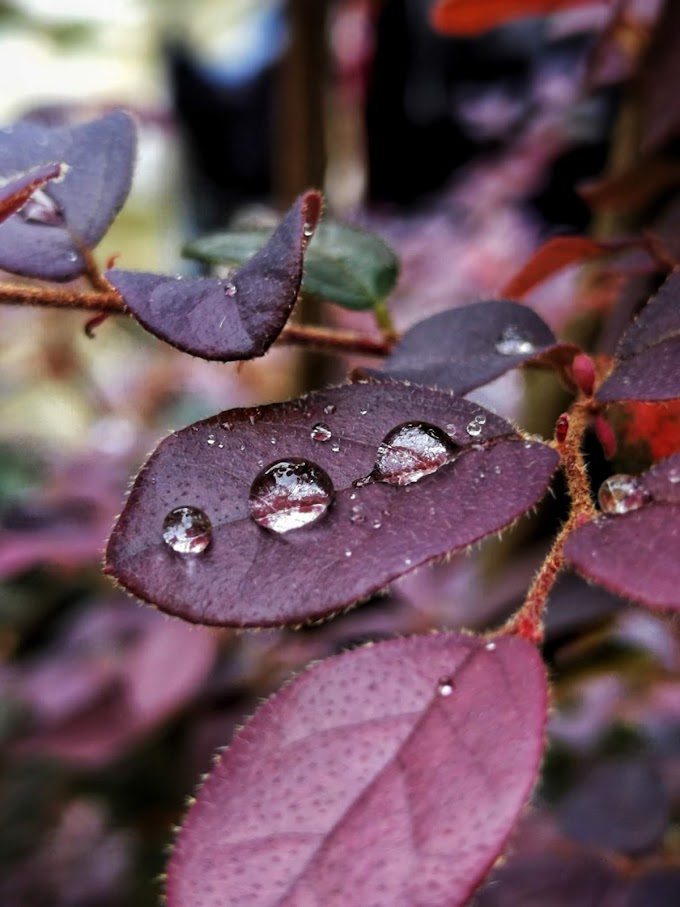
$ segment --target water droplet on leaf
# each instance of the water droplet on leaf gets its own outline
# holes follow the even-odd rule
[[[438,686],[438,692],[440,696],[447,697],[451,695],[453,691],[453,683],[452,679],[448,677],[444,677],[439,679]]]
[[[224,285],[224,295],[231,298],[235,296],[238,292],[237,287],[231,280]]]
[[[344,553],[347,558],[351,557],[352,556],[352,552],[350,549],[346,549]]]
[[[215,438],[212,434],[208,436],[207,440],[207,444],[211,446],[215,444]]]
[[[603,482],[598,492],[598,502],[601,509],[604,513],[615,514],[624,514],[638,509],[651,500],[651,496],[641,485],[637,477],[631,475],[619,474],[610,477]]]
[[[486,650],[491,652],[496,650],[496,643],[494,642],[488,642],[485,647]]]
[[[496,351],[502,355],[526,355],[534,353],[537,348],[532,341],[523,336],[515,326],[509,325],[504,328],[500,338],[495,347]]]
[[[291,458],[273,463],[259,473],[251,486],[249,504],[252,517],[260,526],[278,533],[284,533],[313,523],[324,515],[334,499],[334,489],[331,479],[323,469],[314,463],[298,458]]]
[[[379,447],[374,468],[369,476],[354,483],[359,486],[369,481],[378,481],[402,486],[411,484],[436,471],[455,457],[458,449],[448,436],[436,426],[425,422],[408,422],[396,427],[387,434]]]
[[[332,433],[329,427],[323,423],[316,423],[311,430],[310,435],[312,440],[320,442],[326,442],[332,437]]]
[[[212,536],[212,526],[208,517],[201,509],[191,506],[181,506],[174,509],[167,514],[163,523],[163,541],[174,551],[181,554],[200,554],[209,546]]]
[[[336,412],[336,406],[333,404],[328,404],[324,406],[323,410],[326,415],[330,415]]]

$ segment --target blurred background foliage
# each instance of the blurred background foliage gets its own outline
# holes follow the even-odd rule
[[[605,229],[575,188],[611,168],[627,72],[592,68],[609,20],[601,5],[545,19],[522,19],[478,38],[446,38],[431,31],[427,0],[121,0],[107,5],[86,0],[0,2],[0,121],[38,113],[56,118],[88,117],[114,105],[133,109],[140,124],[139,158],[131,197],[96,254],[103,265],[115,253],[122,267],[192,274],[179,252],[184,241],[226,224],[246,207],[252,215],[283,206],[310,184],[324,187],[331,209],[382,234],[402,257],[402,276],[390,304],[399,330],[441,309],[493,296],[542,240],[556,233]],[[166,433],[225,408],[279,400],[327,380],[340,380],[357,358],[331,362],[283,347],[242,365],[201,362],[170,349],[122,318],[108,320],[89,340],[82,314],[6,308],[0,314],[0,903],[5,907],[138,907],[155,904],[171,830],[212,755],[265,697],[305,663],[372,639],[442,627],[486,628],[501,621],[520,601],[564,507],[559,487],[539,517],[504,540],[400,580],[389,594],[321,627],[243,634],[185,626],[121,595],[100,574],[101,553],[131,475]],[[669,871],[654,891],[677,893],[680,846],[680,638],[679,628],[566,575],[551,599],[547,651],[555,684],[555,708],[545,780],[508,864],[511,891],[548,862],[554,882],[570,872],[581,885],[600,884],[603,873]],[[531,293],[530,303],[558,332],[595,336],[603,314],[617,302],[616,289],[588,286],[582,269],[572,267]],[[553,377],[512,374],[473,394],[478,401],[548,436],[562,402]],[[305,318],[372,331],[371,314],[337,310],[322,303],[307,307]],[[627,4],[647,37],[661,4]],[[594,443],[590,455],[596,480],[607,474],[603,456]],[[535,903],[495,900],[492,882],[479,903]],[[646,905],[679,903],[655,895]]]

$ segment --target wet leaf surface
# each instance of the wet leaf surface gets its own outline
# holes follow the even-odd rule
[[[229,411],[182,430],[162,442],[140,474],[109,543],[106,569],[135,595],[194,622],[249,626],[292,624],[329,614],[379,590],[400,574],[496,532],[532,507],[544,493],[557,463],[557,454],[544,444],[522,440],[508,423],[470,402],[445,393],[385,382],[356,384],[323,391],[289,403]],[[298,457],[323,470],[333,484],[334,498],[321,517],[294,531],[270,531],[251,518],[251,484],[271,463]],[[354,486],[374,471],[381,443],[395,427],[412,422],[425,423],[447,433],[456,452],[454,459],[404,487],[390,477]],[[207,515],[212,528],[212,542],[198,555],[181,555],[163,540],[163,522],[173,509],[185,506],[197,507]],[[426,444],[418,469],[430,470],[432,450]],[[393,457],[409,456],[405,448],[394,448]],[[317,441],[319,424],[329,431]]]
[[[320,217],[321,198],[318,192],[308,192],[298,199],[263,248],[241,268],[227,279],[205,278],[182,279],[147,273],[113,270],[105,275],[121,295],[131,312],[144,327],[159,338],[184,351],[205,359],[224,361],[247,359],[263,355],[279,334],[287,321],[299,292],[306,244]]]
[[[576,349],[570,344],[561,344],[538,315],[525,306],[509,301],[488,301],[448,310],[423,320],[406,332],[381,370],[367,368],[361,372],[380,378],[384,376],[451,391],[462,395],[493,380],[506,372],[527,362],[543,358],[559,362],[570,361]]]
[[[445,907],[463,905],[503,848],[508,835],[534,784],[540,762],[547,705],[546,677],[535,648],[517,638],[499,638],[491,651],[482,639],[453,633],[383,642],[332,658],[304,673],[262,707],[213,769],[183,825],[168,870],[167,894],[169,907],[226,907],[247,904],[257,907],[309,904],[370,904],[374,907],[411,907],[414,903]]]
[[[0,130],[0,177],[7,179],[54,161],[64,162],[68,168],[62,180],[51,182],[44,190],[43,211],[37,210],[32,217],[26,217],[26,208],[0,224],[0,268],[21,275],[61,281],[72,279],[83,271],[84,263],[72,235],[90,248],[94,247],[105,233],[127,197],[131,183],[136,147],[136,133],[133,120],[127,113],[116,111],[93,121],[71,127],[51,128],[26,120]]]
[[[371,309],[384,300],[394,287],[399,273],[399,263],[395,254],[380,237],[374,233],[325,217],[311,239],[305,257],[302,290],[349,309],[362,310]],[[270,235],[270,230],[254,230],[230,231],[208,236],[190,243],[184,250],[185,255],[211,265],[242,265],[262,247]]]
[[[675,271],[668,278],[657,293],[647,304],[623,335],[616,349],[616,363],[613,372],[597,391],[597,399],[602,402],[612,402],[622,400],[665,400],[680,397],[680,272]]]
[[[676,555],[680,538],[680,455],[675,455],[655,465],[652,469],[638,477],[633,507],[627,511],[624,499],[621,512],[603,515],[575,530],[568,538],[565,547],[565,557],[582,575],[615,593],[654,608],[680,609],[680,561]]]

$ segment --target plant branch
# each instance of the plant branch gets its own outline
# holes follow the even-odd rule
[[[350,331],[338,330],[321,326],[294,324],[288,324],[282,331],[277,341],[281,343],[303,345],[340,352],[378,356],[386,356],[390,354],[394,344],[386,339],[373,337]]]
[[[0,302],[12,305],[31,305],[47,307],[78,309],[93,312],[105,312],[111,314],[127,314],[127,309],[120,295],[111,287],[107,289],[85,290],[66,288],[35,286],[18,286],[0,282]]]
[[[581,448],[584,433],[588,423],[592,407],[590,398],[581,395],[571,407],[568,416],[568,426],[564,440],[557,439],[554,444],[561,455],[561,467],[565,476],[571,503],[569,514],[533,582],[521,607],[510,619],[502,629],[502,633],[519,635],[536,644],[543,642],[543,614],[549,593],[564,565],[564,545],[567,538],[574,529],[593,518],[596,513],[590,492],[587,470]]]

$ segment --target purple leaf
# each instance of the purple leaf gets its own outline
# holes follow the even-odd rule
[[[671,274],[654,297],[649,301],[635,321],[631,324],[620,340],[616,352],[616,364],[613,372],[599,389],[596,396],[600,402],[612,402],[626,400],[654,401],[680,398],[680,270]]]
[[[572,358],[576,348],[569,344],[559,344],[549,328],[538,315],[524,305],[508,301],[487,301],[447,310],[423,320],[406,332],[381,370],[365,369],[365,373],[379,377],[386,376],[452,391],[462,395],[477,387],[485,384],[523,363],[547,357]]]
[[[181,830],[168,870],[168,907],[203,907],[370,904],[374,907],[453,907],[464,904],[500,853],[536,779],[542,751],[547,704],[546,673],[536,650],[520,638],[500,638],[490,644],[472,636],[444,634],[383,642],[332,658],[304,673],[262,707],[211,772]]]
[[[297,298],[301,282],[305,246],[320,217],[322,200],[319,192],[309,191],[296,201],[266,244],[246,264],[224,280],[209,278],[179,279],[154,274],[113,270],[107,273],[108,279],[120,293],[129,309],[147,330],[175,347],[204,359],[226,361],[253,358],[264,354],[282,330]]]
[[[28,121],[19,122],[0,131],[0,177],[7,178],[53,161],[62,161],[69,167],[62,181],[52,183],[30,210],[24,209],[0,225],[0,268],[20,275],[55,280],[70,280],[83,271],[84,262],[79,252],[77,240],[92,249],[105,233],[124,202],[130,189],[136,146],[135,126],[130,116],[122,111],[116,111],[93,121],[73,127],[51,128]]]
[[[670,813],[670,799],[660,774],[649,758],[612,759],[598,763],[585,777],[570,790],[558,814],[563,833],[582,844],[607,851],[617,851],[624,854],[633,855],[653,850],[660,844],[668,824]]]
[[[565,543],[565,556],[568,562],[585,577],[600,584],[611,591],[653,608],[680,610],[680,560],[677,556],[677,548],[680,541],[680,453],[658,463],[646,473],[637,477],[621,477],[630,490],[617,504],[618,510],[599,517],[573,531]]]
[[[497,532],[532,507],[545,491],[557,463],[557,453],[542,443],[523,441],[507,422],[466,400],[441,392],[383,382],[358,384],[322,391],[292,402],[251,409],[232,410],[190,426],[164,440],[139,475],[109,543],[106,569],[134,594],[188,620],[208,624],[250,626],[293,624],[328,614],[382,589],[388,582],[422,564]],[[369,481],[383,440],[397,425],[423,423],[448,436],[452,460],[440,466],[442,444],[428,433],[416,459],[424,478],[401,487],[389,471],[384,481]],[[274,489],[271,519],[253,502],[260,525],[251,515],[250,489],[258,474],[271,485],[270,463],[294,458],[312,463],[315,471],[300,479],[298,463],[292,463],[290,479],[302,497],[293,499],[287,515],[285,499],[276,498],[286,481]],[[407,451],[396,447],[379,457],[390,470]],[[208,519],[211,529],[185,511],[197,507]],[[270,524],[281,521],[303,527],[278,532]],[[327,487],[319,468],[335,490],[325,498],[317,491]]]
[[[62,165],[55,163],[49,163],[13,178],[0,186],[0,223],[26,206],[32,195],[49,181],[62,176]]]

